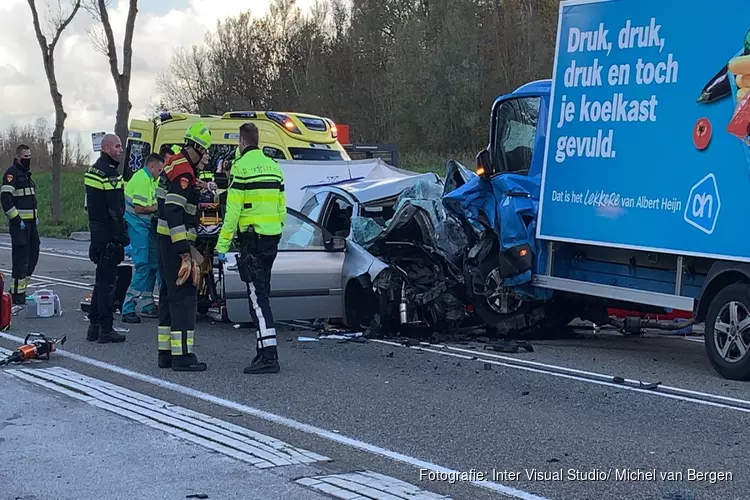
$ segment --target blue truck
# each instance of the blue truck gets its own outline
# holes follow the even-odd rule
[[[472,240],[465,261],[466,282],[472,291],[474,309],[484,322],[508,333],[562,327],[577,317],[601,324],[611,323],[608,307],[645,312],[692,311],[692,323],[705,323],[705,350],[714,369],[725,379],[750,380],[750,100],[747,88],[750,69],[750,34],[747,21],[691,15],[690,1],[602,0],[570,0],[561,3],[553,79],[530,82],[495,100],[491,110],[488,147],[477,155],[476,176],[442,198],[445,208],[463,223]],[[617,323],[624,333],[636,333],[645,328],[677,329],[685,326],[633,317]],[[694,42],[695,32],[712,41],[704,47]]]

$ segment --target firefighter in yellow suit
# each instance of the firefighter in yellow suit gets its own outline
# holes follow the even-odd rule
[[[197,236],[198,217],[197,210],[199,196],[196,184],[199,165],[203,156],[212,144],[211,132],[203,122],[197,122],[187,129],[184,138],[185,142],[180,153],[171,156],[160,176],[157,191],[157,241],[159,256],[159,271],[161,278],[158,335],[158,364],[160,368],[171,368],[176,371],[204,371],[207,367],[206,363],[199,362],[193,350],[195,325],[197,313],[197,295],[202,257],[194,246]]]
[[[247,374],[277,373],[280,369],[278,359],[276,331],[269,299],[272,266],[277,255],[279,243],[286,214],[286,204],[283,172],[276,161],[264,155],[258,147],[259,135],[257,127],[251,123],[245,123],[240,128],[240,157],[233,162],[224,219],[216,249],[220,261],[226,262],[225,256],[236,233],[238,232],[240,255],[238,262],[238,271],[247,288],[251,316],[257,328],[256,355],[250,364],[243,371]]]

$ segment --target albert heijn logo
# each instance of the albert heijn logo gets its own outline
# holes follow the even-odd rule
[[[720,210],[721,205],[718,187],[715,175],[710,173],[699,181],[691,188],[686,205],[684,216],[684,220],[689,224],[707,234],[712,234],[715,228]]]

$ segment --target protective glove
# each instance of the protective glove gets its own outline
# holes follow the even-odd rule
[[[176,281],[176,286],[182,286],[187,280],[193,272],[193,267],[191,258],[190,253],[181,254],[181,262],[180,267],[178,271],[178,278]]]
[[[223,263],[227,263],[227,259],[226,254],[223,253],[219,253],[218,256],[218,260]]]
[[[193,284],[199,287],[201,283],[202,271],[202,264],[200,263],[193,257],[192,260],[192,269],[191,276]]]
[[[23,220],[22,220],[19,225],[20,229],[24,230],[26,227],[26,226]]]

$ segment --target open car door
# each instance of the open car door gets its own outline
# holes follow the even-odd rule
[[[345,240],[337,237],[338,247],[333,247],[334,238],[314,222],[295,210],[288,208],[277,257],[272,268],[271,291],[271,305],[275,320],[330,318],[343,318],[342,271],[345,255]],[[247,287],[240,279],[236,264],[237,255],[233,252],[228,254],[224,275],[224,293],[228,319],[234,323],[251,323]]]

